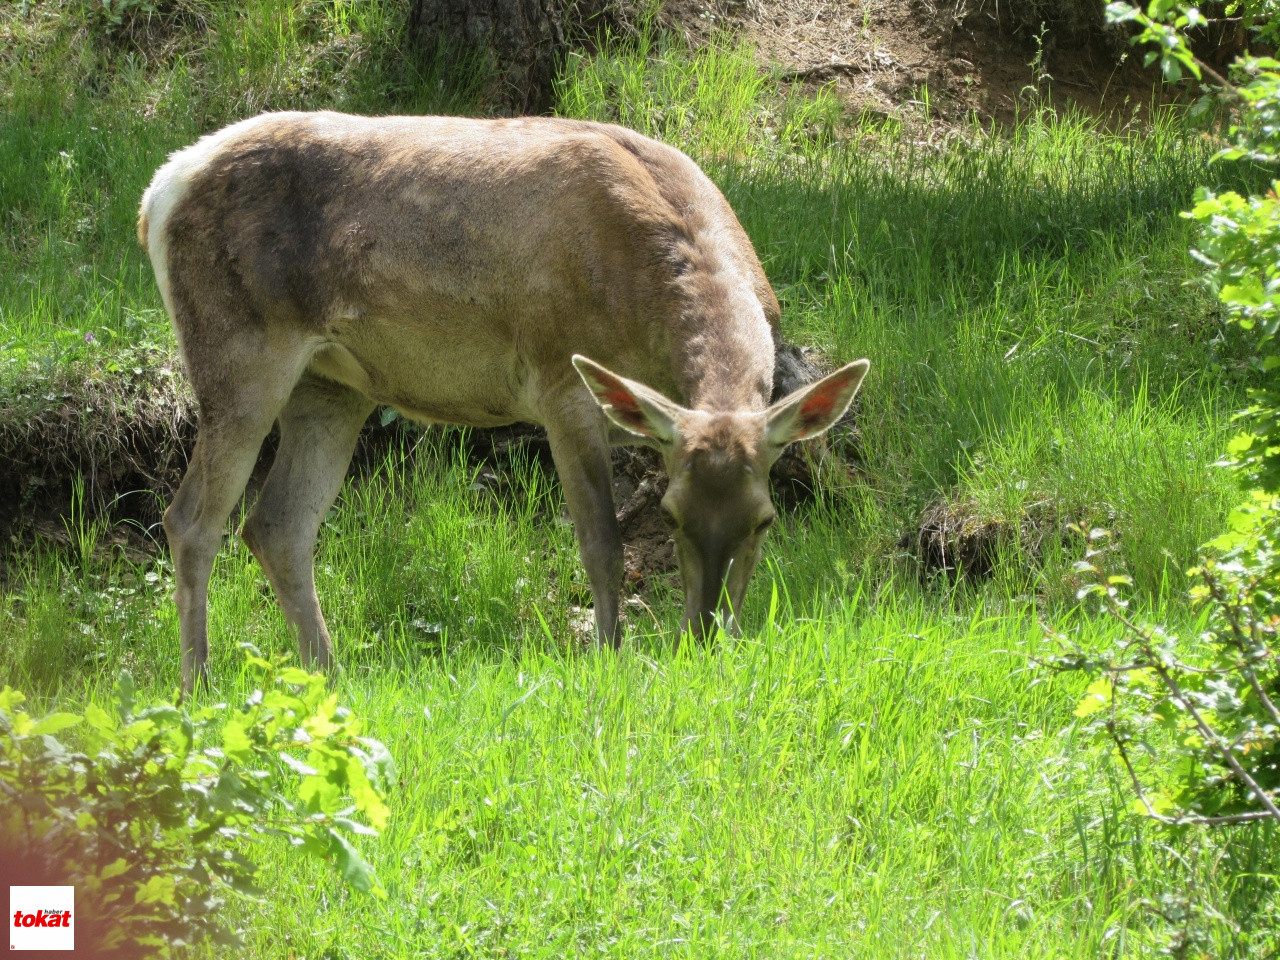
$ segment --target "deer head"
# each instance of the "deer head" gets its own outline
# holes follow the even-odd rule
[[[661,503],[662,514],[671,529],[685,592],[684,628],[703,639],[719,617],[727,629],[736,630],[735,615],[741,608],[747,584],[759,560],[766,535],[776,516],[769,490],[769,470],[788,444],[823,433],[845,413],[869,369],[869,360],[858,360],[786,397],[764,410],[711,411],[685,408],[643,384],[624,378],[581,355],[572,357],[575,366],[609,420],[661,452],[670,482]]]

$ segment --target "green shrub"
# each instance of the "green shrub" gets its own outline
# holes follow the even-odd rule
[[[1098,595],[1128,631],[1116,651],[1092,664],[1102,673],[1076,712],[1088,717],[1107,709],[1093,724],[1111,738],[1139,797],[1138,809],[1164,820],[1233,823],[1256,819],[1280,819],[1280,661],[1280,389],[1275,378],[1280,366],[1280,196],[1278,180],[1265,195],[1203,192],[1187,217],[1200,224],[1200,245],[1192,254],[1205,266],[1205,282],[1217,293],[1227,323],[1245,333],[1257,379],[1248,392],[1250,404],[1235,415],[1241,427],[1219,465],[1235,472],[1247,494],[1231,515],[1227,531],[1207,545],[1202,563],[1192,571],[1191,599],[1203,608],[1203,628],[1197,637],[1177,637],[1161,625],[1143,625],[1128,618],[1117,591],[1129,578],[1106,574],[1105,549],[1093,549],[1077,568],[1095,581],[1081,593]],[[1108,16],[1116,22],[1134,24],[1141,30],[1135,41],[1155,44],[1145,57],[1170,79],[1210,74],[1232,117],[1223,159],[1280,165],[1280,60],[1243,57],[1233,65],[1238,85],[1212,72],[1190,49],[1185,33],[1205,23],[1198,9],[1170,0],[1152,0],[1145,12],[1123,1],[1109,4]],[[1270,0],[1240,5],[1246,14],[1270,6]],[[1131,747],[1144,744],[1146,759],[1136,763]]]
[[[82,713],[53,713],[38,719],[22,709],[24,695],[6,686],[0,695],[0,861],[22,884],[75,886],[77,945],[100,957],[168,956],[170,948],[207,939],[234,944],[237,936],[218,916],[226,891],[257,897],[253,845],[264,837],[282,838],[296,851],[329,860],[353,889],[384,895],[373,872],[351,841],[357,835],[376,835],[390,813],[383,799],[395,773],[390,756],[380,742],[360,736],[361,723],[340,706],[322,676],[268,662],[249,650],[249,666],[262,681],[241,705],[217,704],[195,708],[168,703],[136,704],[134,680],[124,671],[113,689],[113,714],[91,702]]]
[[[1187,217],[1200,225],[1200,244],[1193,254],[1205,268],[1204,282],[1218,295],[1226,322],[1247,338],[1255,379],[1248,406],[1235,414],[1241,428],[1219,463],[1237,476],[1246,496],[1230,517],[1227,531],[1206,545],[1201,563],[1191,571],[1191,598],[1202,614],[1195,629],[1184,633],[1131,615],[1119,592],[1130,578],[1109,573],[1105,530],[1090,533],[1094,546],[1076,568],[1090,580],[1080,594],[1101,599],[1103,609],[1125,628],[1115,648],[1097,656],[1079,648],[1063,660],[1067,667],[1088,669],[1097,676],[1075,711],[1110,747],[1135,795],[1134,811],[1168,826],[1223,826],[1280,821],[1280,528],[1280,312],[1280,183],[1261,195],[1203,191]],[[1196,56],[1186,36],[1206,23],[1199,9],[1174,0],[1152,0],[1144,10],[1122,1],[1107,5],[1110,20],[1139,28],[1135,41],[1154,45],[1145,55],[1147,65],[1158,63],[1166,79],[1207,78],[1229,115],[1228,146],[1219,158],[1280,167],[1280,60],[1244,56],[1233,63],[1229,80]],[[1227,4],[1265,35],[1275,29],[1273,0]],[[1199,921],[1183,924],[1170,945],[1179,956],[1205,950],[1211,936]],[[1250,935],[1274,947],[1277,929],[1265,921]],[[1212,904],[1205,908],[1186,900],[1197,917],[1222,918]]]

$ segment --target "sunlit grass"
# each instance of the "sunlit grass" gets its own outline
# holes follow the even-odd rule
[[[841,551],[833,516],[778,531],[787,547],[762,571],[751,598],[745,638],[672,649],[672,631],[637,623],[621,655],[585,649],[571,642],[557,585],[577,576],[570,531],[547,521],[556,499],[535,471],[529,493],[498,505],[447,448],[412,471],[398,491],[385,480],[348,492],[329,519],[317,566],[345,672],[334,683],[342,698],[392,750],[402,772],[387,833],[365,846],[391,896],[385,902],[349,894],[316,866],[263,846],[265,902],[235,906],[252,955],[270,955],[284,942],[299,956],[603,955],[640,956],[1025,956],[1099,955],[1116,941],[1152,944],[1151,918],[1140,906],[1185,869],[1187,850],[1167,848],[1123,812],[1126,801],[1102,757],[1075,740],[1070,715],[1082,681],[1053,679],[1035,661],[1052,649],[1029,603],[947,602],[908,581],[886,586],[854,559],[835,569],[823,544]],[[100,551],[83,558],[64,552],[31,554],[0,606],[0,651],[6,679],[50,706],[104,698],[118,669],[130,668],[145,692],[172,691],[178,683],[171,573],[162,561],[138,566]],[[214,700],[247,696],[236,642],[284,653],[291,643],[258,568],[242,547],[228,545],[212,584]],[[1234,874],[1211,859],[1191,861],[1207,889],[1231,892]],[[1104,645],[1114,628],[1073,617],[1085,645]],[[1265,833],[1230,847],[1241,861],[1268,856]],[[538,619],[514,609],[523,599],[547,616],[548,640]],[[1266,892],[1260,887],[1244,895],[1246,915]]]

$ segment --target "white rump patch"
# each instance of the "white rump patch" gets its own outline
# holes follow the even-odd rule
[[[212,158],[226,143],[263,122],[304,114],[268,113],[245,120],[203,137],[193,145],[173,153],[159,169],[143,195],[140,209],[147,220],[147,247],[164,304],[171,317],[173,313],[169,279],[167,241],[167,221],[177,205],[187,193],[192,178],[206,167]]]

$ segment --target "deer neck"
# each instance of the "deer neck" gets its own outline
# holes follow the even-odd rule
[[[758,299],[748,290],[727,285],[719,289],[703,290],[676,321],[683,328],[670,341],[671,360],[679,391],[687,408],[708,412],[759,411],[766,409],[772,389],[774,362],[774,344],[771,330]]]

